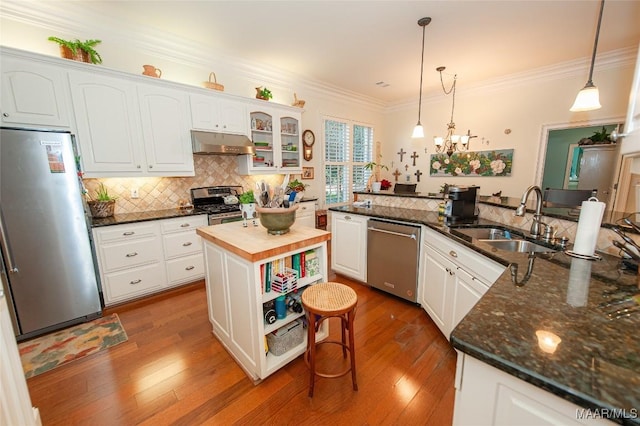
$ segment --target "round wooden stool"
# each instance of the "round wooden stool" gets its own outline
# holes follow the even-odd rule
[[[357,301],[357,295],[354,290],[343,284],[332,282],[327,282],[309,286],[302,294],[301,300],[307,316],[308,322],[307,333],[308,331],[307,348],[305,354],[305,361],[310,369],[310,376],[309,397],[313,396],[315,376],[334,378],[344,376],[351,370],[353,389],[357,391],[354,338],[354,329],[353,325]],[[350,366],[338,374],[329,374],[316,371],[316,346],[325,343],[341,344],[344,359],[349,351]],[[323,321],[332,317],[340,318],[341,324],[341,341],[335,340],[324,340],[316,343],[316,332]],[[348,332],[348,344],[346,337]]]

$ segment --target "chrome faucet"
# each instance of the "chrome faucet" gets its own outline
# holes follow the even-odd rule
[[[541,226],[548,226],[541,221],[542,213],[541,215],[542,203],[542,192],[539,186],[532,185],[523,193],[520,204],[516,211],[515,216],[524,216],[526,209],[526,203],[530,193],[535,190],[537,196],[537,200],[535,213],[533,216],[533,221],[530,232],[532,237],[537,238],[541,237]]]

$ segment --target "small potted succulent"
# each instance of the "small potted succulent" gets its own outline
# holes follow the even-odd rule
[[[106,188],[103,183],[100,183],[97,190],[94,198],[87,201],[92,215],[94,217],[100,218],[113,216],[117,197],[111,196]]]
[[[102,63],[102,59],[99,53],[94,48],[97,44],[101,43],[101,40],[92,39],[81,41],[79,39],[71,40],[66,40],[52,36],[47,39],[57,43],[60,45],[61,56],[64,58],[84,62],[96,64]]]

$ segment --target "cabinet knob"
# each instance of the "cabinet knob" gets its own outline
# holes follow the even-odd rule
[[[152,169],[153,167],[153,165],[149,165],[149,169]]]
[[[127,259],[128,258],[137,256],[138,254],[137,252],[134,252],[126,254]]]
[[[184,269],[188,271],[195,269],[195,266],[189,266]]]
[[[124,236],[130,236],[135,234],[135,231],[126,231],[128,232],[124,232],[123,235]]]
[[[180,226],[183,228],[185,228],[190,226],[190,225],[189,223],[185,223]]]
[[[3,112],[3,117],[9,117],[9,114],[5,112],[4,114]]]
[[[141,169],[141,165],[139,165],[135,166],[139,169]]]
[[[186,242],[182,244],[184,247],[188,247],[188,246],[192,245],[192,242]]]
[[[139,284],[142,280],[141,279],[137,279],[137,280],[130,281],[130,284],[133,285]]]
[[[225,125],[223,125],[223,128],[225,129],[228,127]]]
[[[457,258],[458,257],[457,252],[456,252],[453,250],[452,249],[449,253],[449,255],[455,258]]]
[[[350,220],[353,219],[349,216],[345,216],[344,219],[346,220]]]

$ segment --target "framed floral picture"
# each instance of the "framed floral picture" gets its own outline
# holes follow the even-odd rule
[[[455,176],[459,177],[500,176],[510,176],[512,171],[513,153],[513,149],[506,150],[481,151],[456,153],[449,157],[446,153],[438,154],[432,154],[430,157],[430,176],[442,177]]]

